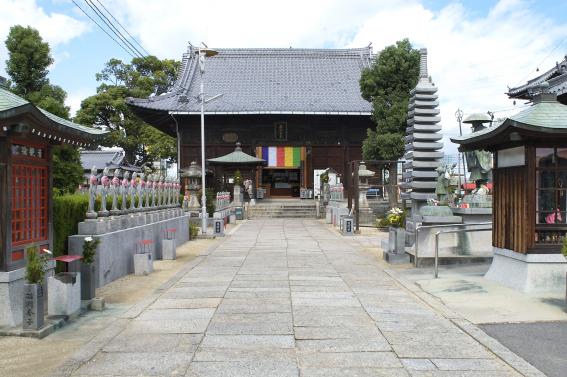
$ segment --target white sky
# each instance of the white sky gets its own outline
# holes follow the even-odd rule
[[[204,40],[210,47],[363,47],[372,41],[375,52],[407,36],[416,48],[426,47],[428,51],[429,72],[439,89],[443,134],[453,136],[459,133],[454,114],[459,107],[467,114],[475,112],[497,111],[514,107],[504,94],[508,86],[515,86],[536,75],[535,69],[547,70],[567,52],[565,15],[553,15],[553,8],[559,4],[555,1],[506,0],[454,2],[450,1],[386,0],[289,0],[285,1],[255,0],[230,1],[226,0],[193,1],[181,0],[104,0],[103,2],[149,52],[158,56],[179,59],[190,40],[194,45]],[[80,54],[70,48],[90,33],[98,33],[101,38],[107,38],[67,0],[40,1],[28,0],[0,0],[0,39],[4,40],[10,26],[17,23],[30,24],[38,28],[54,49],[56,59],[72,60],[79,65],[92,54],[104,54],[104,50],[90,51],[86,45]],[[69,91],[69,102],[75,111],[84,97],[93,93],[96,85],[77,87],[58,83]],[[496,116],[501,117],[518,111],[521,101],[514,110],[497,112]],[[446,153],[455,153],[456,148],[446,140]],[[0,52],[3,62],[6,50],[2,45]],[[94,71],[83,73],[94,77]],[[565,5],[559,5],[559,10],[566,10]],[[115,43],[107,39],[109,45]]]

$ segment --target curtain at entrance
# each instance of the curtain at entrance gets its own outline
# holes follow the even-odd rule
[[[268,167],[291,168],[299,168],[302,161],[305,161],[305,147],[277,146],[263,146],[261,147],[257,147],[256,154],[258,158],[262,158],[268,162]]]

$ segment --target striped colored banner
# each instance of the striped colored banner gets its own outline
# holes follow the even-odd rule
[[[256,156],[267,161],[269,167],[297,168],[301,165],[301,161],[305,161],[305,147],[274,146],[265,146],[256,148]]]

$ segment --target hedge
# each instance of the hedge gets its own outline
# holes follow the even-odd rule
[[[88,194],[68,194],[53,197],[53,212],[54,248],[53,252],[55,256],[66,255],[68,252],[68,245],[67,241],[69,236],[76,235],[78,231],[78,223],[84,221],[88,206],[89,197]],[[214,210],[214,198],[216,194],[213,190],[207,190],[207,210],[212,217]],[[112,206],[112,199],[109,195],[107,198],[107,208],[109,211]],[[100,209],[100,196],[96,201],[95,208]],[[121,196],[118,199],[118,207],[121,208]],[[131,204],[128,197],[127,207]],[[180,197],[181,202],[183,197]]]

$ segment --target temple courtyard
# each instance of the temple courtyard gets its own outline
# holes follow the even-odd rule
[[[497,376],[544,375],[471,322],[407,280],[395,276],[404,273],[385,270],[371,236],[344,237],[318,220],[263,219],[246,221],[231,229],[225,238],[213,240],[200,240],[180,246],[178,261],[161,261],[154,274],[141,277],[129,276],[111,284],[96,293],[107,298],[108,308],[102,312],[90,312],[43,340],[8,337],[0,338],[0,346],[10,352],[0,363],[3,371],[12,376],[131,376],[135,375],[220,376]]]

